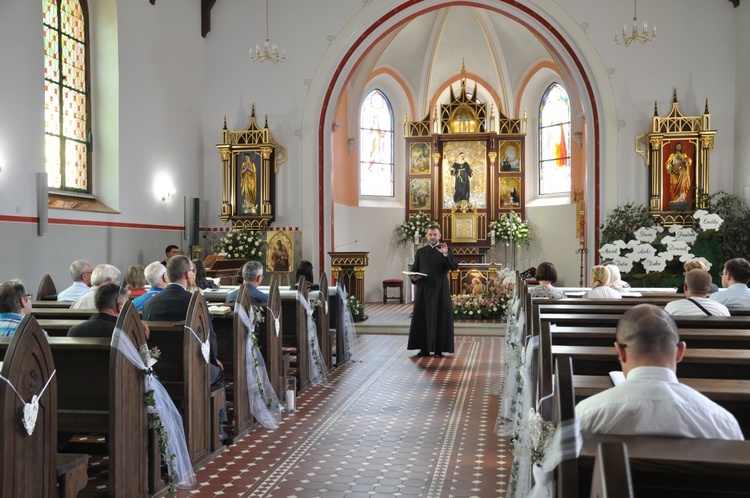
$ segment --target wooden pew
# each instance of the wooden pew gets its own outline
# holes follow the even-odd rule
[[[38,300],[43,301],[57,301],[57,293],[56,287],[52,279],[49,274],[45,274],[41,281],[36,294]]]
[[[226,340],[226,333],[220,333],[219,328],[215,327],[217,335],[219,356],[224,366],[226,378],[232,383],[232,394],[233,406],[231,419],[233,424],[234,436],[238,439],[251,431],[254,425],[254,419],[250,411],[247,380],[247,335],[249,331],[237,314],[232,312],[232,327],[229,341]],[[242,285],[239,290],[236,301],[235,307],[242,306],[249,314],[251,307],[246,286]],[[218,319],[213,322],[223,322],[227,320]]]
[[[314,314],[320,348],[323,359],[329,371],[332,369],[332,350],[329,315],[330,311],[329,302],[330,304],[328,283],[326,274],[322,273],[320,277],[319,284],[320,290],[316,291],[310,291],[309,295],[311,300],[319,300],[322,306],[316,307]]]
[[[270,287],[263,287],[259,289],[268,294],[268,302],[265,308],[265,319],[262,330],[259,330],[257,337],[259,347],[265,362],[269,381],[279,397],[282,393],[280,391],[279,380],[283,373],[282,331],[283,327],[282,305],[280,293],[280,284],[278,275],[273,276]],[[274,316],[279,318],[279,334],[276,333],[274,322]]]
[[[45,308],[36,309],[32,308],[31,315],[38,319],[52,319],[85,320],[89,318],[93,314],[98,311],[94,309]]]
[[[344,280],[339,276],[335,287],[329,287],[329,318],[331,330],[335,330],[334,335],[332,349],[332,361],[335,356],[335,367],[339,367],[351,359],[351,351],[345,351],[344,345],[346,345],[344,323],[344,314],[349,312],[347,305],[342,303],[338,293],[339,286],[344,287]]]
[[[605,441],[598,445],[591,484],[590,498],[634,498],[627,449],[625,443],[613,441]]]
[[[212,398],[209,363],[204,360],[198,340],[190,329],[204,342],[209,338],[210,326],[207,307],[200,293],[195,292],[192,296],[184,325],[150,326],[155,322],[148,322],[150,330],[149,347],[159,347],[162,355],[154,366],[154,371],[182,413],[188,452],[194,468],[202,467],[224,448],[219,441],[220,428],[217,418],[217,407],[223,401]],[[216,391],[223,393],[223,388]]]
[[[296,360],[296,369],[293,373],[297,378],[297,385],[300,393],[310,387],[309,366],[309,357],[307,331],[307,319],[305,310],[297,297],[298,292],[303,299],[308,299],[308,292],[304,277],[300,277],[297,291],[285,290],[280,292],[282,307],[282,344],[285,352],[293,356]],[[282,375],[292,375],[286,372]]]
[[[46,339],[41,329],[33,318],[25,317],[19,325],[12,338],[3,338],[5,352],[4,359],[0,365],[0,372],[16,389],[25,402],[31,401],[32,396],[40,394],[45,385],[50,381],[39,401],[38,418],[32,435],[28,435],[20,420],[23,405],[14,391],[6,382],[0,380],[0,398],[2,405],[0,424],[0,496],[31,496],[50,497],[55,496],[57,423],[56,416],[57,394],[57,379],[52,375],[55,371],[54,361]]]
[[[681,340],[685,341],[689,348],[718,348],[729,349],[750,347],[750,329],[739,329],[683,328],[679,331]],[[552,332],[552,344],[562,345],[612,346],[615,336],[615,327],[584,326],[564,327],[557,326]]]

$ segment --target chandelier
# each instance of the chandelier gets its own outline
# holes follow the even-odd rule
[[[648,25],[644,21],[642,32],[639,34],[638,29],[636,0],[634,0],[634,12],[632,32],[628,35],[626,26],[623,24],[622,35],[622,41],[627,48],[633,41],[637,41],[643,44],[653,40],[656,36],[656,26],[654,25],[650,36],[648,32]],[[619,39],[617,33],[615,33],[614,41],[619,45],[621,43]]]
[[[275,44],[269,45],[268,0],[266,0],[266,36],[264,46],[262,52],[259,45],[257,43],[254,52],[252,48],[250,48],[249,57],[251,61],[261,62],[262,63],[268,61],[272,62],[276,64],[285,60],[285,49],[280,53],[277,45]]]

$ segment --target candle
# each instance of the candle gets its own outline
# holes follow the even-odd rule
[[[286,393],[286,399],[287,411],[295,411],[295,391],[293,390],[287,390]]]
[[[419,243],[419,238],[420,240],[419,233],[417,232],[415,232],[414,237],[414,243],[416,247]]]
[[[491,230],[490,235],[491,245],[494,246],[495,244],[495,229]]]

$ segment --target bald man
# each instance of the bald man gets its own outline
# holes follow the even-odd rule
[[[672,301],[665,306],[665,311],[673,316],[730,316],[730,313],[726,306],[718,302],[707,297],[712,287],[712,279],[710,274],[706,271],[702,269],[692,269],[686,273],[684,286],[686,298]]]
[[[596,433],[630,435],[648,435],[697,438],[743,440],[743,435],[734,416],[726,410],[695,390],[678,382],[676,374],[676,364],[682,360],[687,345],[680,340],[675,322],[663,309],[649,304],[637,305],[624,314],[617,325],[615,347],[627,380],[612,388],[581,401],[576,407],[576,416],[580,421],[581,431]]]

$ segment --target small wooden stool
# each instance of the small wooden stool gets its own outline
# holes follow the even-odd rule
[[[387,279],[382,281],[383,289],[383,304],[386,304],[387,300],[391,299],[393,300],[398,299],[400,304],[404,304],[403,291],[403,279]],[[388,296],[387,291],[388,288],[398,288],[399,294],[398,296],[390,297]]]

